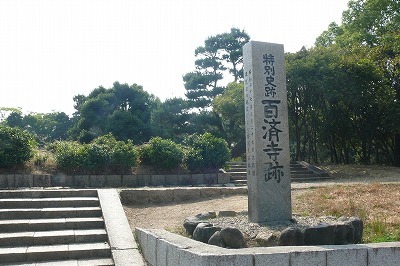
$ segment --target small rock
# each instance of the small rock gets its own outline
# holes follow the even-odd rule
[[[193,239],[204,243],[208,243],[209,240],[214,233],[221,230],[222,229],[218,227],[214,227],[212,224],[208,223],[199,223],[193,232]]]
[[[278,240],[278,245],[283,246],[299,246],[304,244],[304,236],[302,231],[298,228],[289,227],[291,228],[287,228],[281,232],[281,233]]]
[[[234,211],[219,211],[218,216],[221,217],[234,217],[238,214]]]
[[[220,235],[224,243],[225,243],[227,247],[232,248],[244,248],[245,246],[245,240],[243,235],[239,229],[231,227],[227,227],[223,229],[222,229],[220,233]]]
[[[223,241],[220,234],[220,231],[218,231],[214,233],[210,238],[208,242],[208,244],[217,246],[225,248],[226,246],[226,245]]]
[[[307,245],[333,245],[335,242],[335,233],[334,231],[335,225],[322,224],[312,227],[306,228],[304,231],[304,243]]]
[[[199,223],[204,223],[205,221],[200,220],[195,217],[189,217],[185,219],[183,225],[186,231],[189,235],[193,235],[193,233],[195,229]]]
[[[205,213],[198,214],[194,217],[199,220],[204,220],[216,218],[216,212],[203,212]]]
[[[278,241],[278,235],[272,233],[262,232],[255,237],[255,240],[259,246],[269,247],[272,246],[276,246]]]

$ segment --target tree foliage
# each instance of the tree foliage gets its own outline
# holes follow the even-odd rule
[[[332,24],[316,39],[316,47],[308,50],[304,49],[296,53],[287,55],[289,114],[292,121],[291,132],[295,159],[306,159],[315,161],[328,155],[332,162],[341,163],[359,162],[364,163],[392,163],[400,166],[400,132],[399,123],[394,122],[400,120],[400,59],[399,55],[400,49],[400,3],[396,0],[353,0],[348,2],[348,9],[343,12],[342,25]]]
[[[245,31],[233,27],[230,32],[208,37],[205,41],[203,46],[197,47],[195,50],[196,62],[195,60],[196,70],[183,75],[183,79],[186,91],[186,96],[193,107],[200,108],[204,108],[209,107],[212,101],[215,97],[223,92],[225,88],[218,84],[224,77],[224,72],[228,69],[233,76],[235,82],[243,78],[242,50],[242,46],[249,41],[250,37]]]
[[[36,140],[42,145],[47,142],[50,142],[56,140],[66,140],[68,137],[68,130],[73,126],[73,122],[68,115],[63,112],[55,112],[43,114],[41,113],[32,113],[25,115],[18,111],[12,111],[5,120],[5,125],[12,127],[18,127],[26,130],[35,136]]]
[[[244,99],[244,89],[243,82],[241,83],[231,82],[233,83],[229,83],[224,93],[214,99],[213,104],[213,108],[220,118],[221,119],[225,134],[225,139],[229,144],[232,149],[233,156],[238,156],[242,155],[245,151],[245,142]]]
[[[136,84],[131,85],[115,82],[112,88],[108,89],[101,87],[94,89],[88,96],[78,95],[74,97],[76,111],[75,115],[77,122],[75,128],[71,131],[75,138],[80,138],[81,141],[86,142],[97,137],[111,132],[117,139],[122,140],[130,139],[136,143],[141,143],[149,140],[152,135],[150,123],[152,109],[156,101],[155,97],[144,91],[142,87]]]
[[[171,139],[177,142],[182,141],[184,135],[189,133],[189,121],[191,117],[188,110],[189,109],[188,102],[181,98],[174,98],[170,99],[167,99],[163,102],[158,103],[152,111],[151,118],[151,124],[153,132],[153,135],[161,137],[165,139]]]

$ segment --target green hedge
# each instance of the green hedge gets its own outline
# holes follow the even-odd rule
[[[143,165],[150,165],[161,170],[170,170],[176,168],[180,171],[187,168],[190,172],[195,172],[214,171],[224,166],[230,159],[230,151],[225,140],[215,137],[209,133],[200,135],[196,134],[186,137],[184,141],[184,146],[176,143],[171,140],[158,137],[154,137],[147,143],[142,145],[139,149],[130,141],[125,142],[116,140],[112,134],[102,136],[95,139],[88,144],[83,144],[72,141],[57,141],[51,144],[47,148],[53,153],[58,169],[69,174],[107,174],[112,173],[119,174],[130,173],[132,168],[136,166],[139,159]],[[30,144],[30,136],[23,132],[15,135],[20,137],[24,136],[26,143]],[[31,150],[27,150],[23,153],[30,156],[25,156],[24,160],[31,158]],[[8,154],[14,154],[17,149],[14,147],[8,149]],[[10,160],[1,159],[0,163],[4,164]],[[2,149],[0,155],[4,155],[6,149]],[[9,132],[16,129],[7,128]],[[0,144],[4,146],[3,141]]]
[[[29,133],[19,128],[13,128],[5,126],[0,126],[0,168],[9,168],[17,166],[22,165],[26,162],[33,157],[33,150],[36,145],[34,141],[34,137]]]
[[[54,143],[53,148],[58,168],[68,173],[86,173],[90,174],[109,173],[126,173],[133,167],[137,165],[138,153],[136,148],[131,141],[124,142],[122,141],[118,141],[110,134],[96,138],[90,144],[82,144],[75,142],[62,141]]]

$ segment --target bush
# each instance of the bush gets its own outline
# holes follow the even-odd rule
[[[55,152],[56,161],[59,168],[68,173],[88,173],[92,174],[105,173],[126,173],[137,164],[138,155],[137,150],[131,141],[126,142],[118,141],[110,134],[95,138],[90,144],[80,144],[76,142],[69,142],[63,141],[55,143],[52,148]]]
[[[140,150],[140,158],[142,163],[156,167],[159,167],[163,169],[170,169],[178,166],[182,163],[183,155],[183,151],[182,147],[171,140],[167,139],[163,139],[160,137],[155,137],[150,140],[148,144],[143,145]]]
[[[129,170],[133,167],[137,165],[138,159],[138,152],[132,141],[128,140],[127,142],[118,141],[115,146],[113,146],[111,157],[111,169],[117,172],[125,172]]]
[[[206,133],[201,135],[197,134],[189,136],[185,139],[185,145],[187,146],[187,150],[185,158],[185,161],[189,170],[192,171],[203,169],[218,169],[224,166],[230,159],[230,151],[227,143],[224,139],[215,137],[211,133]]]
[[[108,171],[111,165],[111,158],[112,154],[111,149],[109,146],[95,143],[90,143],[89,145],[85,145],[87,153],[84,168],[91,173],[95,173],[96,174],[106,172]]]
[[[204,168],[203,158],[199,149],[195,149],[191,147],[188,147],[185,151],[184,163],[185,162],[187,168],[191,171],[195,171]]]
[[[82,172],[86,165],[87,156],[87,152],[86,145],[83,145],[76,142],[64,141],[56,141],[51,147],[55,154],[55,158],[57,165],[59,169],[68,173],[78,173]]]
[[[24,164],[26,162],[33,156],[33,151],[35,144],[33,136],[29,133],[18,128],[13,128],[5,126],[0,126],[0,168],[8,168],[13,167]]]

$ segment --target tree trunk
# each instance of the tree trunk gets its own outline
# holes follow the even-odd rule
[[[394,137],[394,149],[393,154],[394,152],[394,165],[398,167],[400,167],[400,133],[396,133]]]

